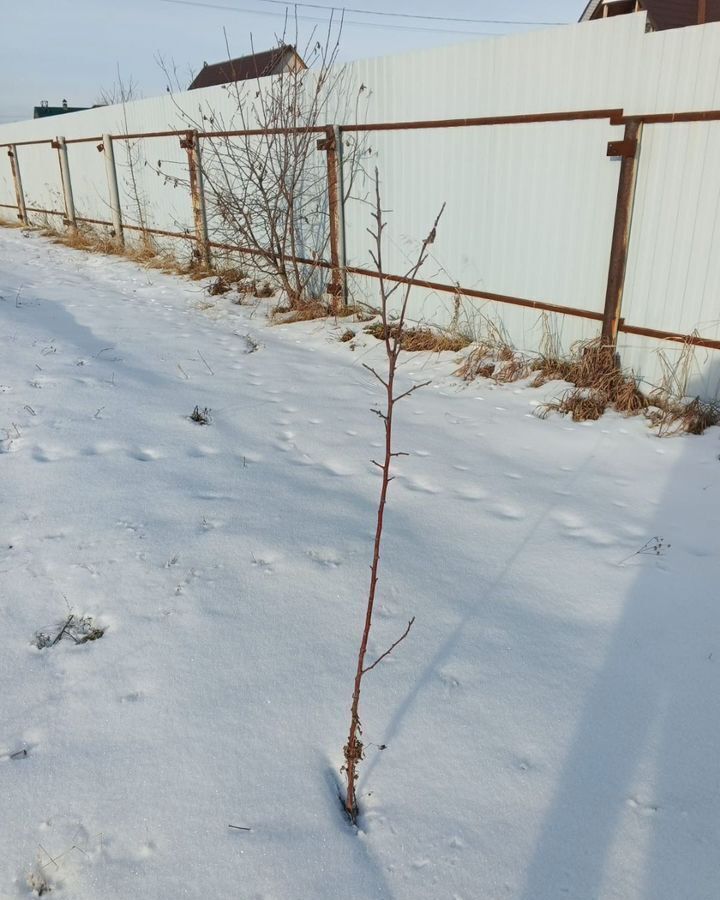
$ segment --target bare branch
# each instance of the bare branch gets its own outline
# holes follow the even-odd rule
[[[429,380],[424,382],[416,384],[409,389],[402,393],[394,397],[394,403],[405,398],[417,390],[423,387],[428,386],[431,382]]]
[[[407,627],[401,636],[382,654],[369,666],[362,670],[363,675],[372,670],[398,646],[407,636],[415,620],[414,615],[408,623]]]
[[[363,367],[373,374],[378,381],[385,387],[387,388],[387,382],[378,374],[376,370],[367,364],[363,363]]]

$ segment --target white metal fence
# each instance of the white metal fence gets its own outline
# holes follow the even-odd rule
[[[413,317],[445,326],[456,312],[458,295],[468,327],[482,328],[483,316],[500,323],[519,349],[538,350],[544,332],[537,304],[589,313],[589,317],[550,312],[545,321],[567,349],[574,341],[598,335],[605,304],[620,161],[607,155],[608,142],[623,139],[623,128],[608,117],[564,121],[442,127],[398,127],[398,123],[529,115],[576,110],[623,110],[625,116],[644,116],[618,342],[623,361],[651,384],[660,378],[659,350],[674,359],[684,346],[669,336],[689,335],[698,343],[688,392],[714,396],[720,383],[720,334],[720,115],[720,54],[720,23],[646,34],[644,13],[352,64],[348,72],[352,91],[364,86],[366,122],[394,126],[364,132],[382,180],[384,205],[389,213],[386,271],[399,276],[442,202],[448,203],[425,279],[461,287],[459,294],[419,287],[413,302]],[[110,215],[105,163],[94,142],[71,142],[96,135],[185,130],[188,121],[213,111],[232,128],[233,100],[223,88],[212,88],[52,118],[0,126],[0,144],[15,144],[27,208],[65,211],[57,151],[48,144],[22,144],[65,136],[77,215],[106,222]],[[147,225],[159,230],[194,233],[192,202],[185,188],[188,161],[176,135],[115,142],[121,211],[126,223],[135,223],[138,192],[146,205]],[[367,226],[371,222],[361,183],[344,206],[344,243],[347,267],[369,269]],[[13,219],[17,200],[10,164],[0,156],[0,215]],[[377,286],[370,277],[350,275],[351,289],[371,302]],[[647,116],[705,112],[691,121],[657,121]],[[355,111],[340,107],[331,124],[352,125]],[[518,298],[528,305],[501,302],[467,293]],[[129,154],[135,154],[138,191],[130,183]]]

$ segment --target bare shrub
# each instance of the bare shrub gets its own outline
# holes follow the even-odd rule
[[[362,84],[352,97],[347,69],[337,64],[343,18],[331,14],[324,36],[320,40],[314,32],[300,53],[308,68],[295,63],[274,76],[230,83],[226,88],[234,108],[229,121],[212,108],[202,118],[214,130],[228,133],[203,137],[203,174],[209,218],[215,242],[239,248],[252,256],[254,267],[282,290],[293,309],[315,302],[324,294],[330,233],[327,151],[337,138],[327,123],[343,117],[348,105],[358,106],[367,89]],[[340,187],[344,197],[348,197],[364,150],[363,139],[347,135],[342,146],[344,162]],[[294,49],[298,44],[297,24],[293,44],[288,43],[288,25],[278,40],[278,50]]]

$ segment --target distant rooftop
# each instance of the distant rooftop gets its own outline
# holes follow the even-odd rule
[[[292,45],[281,45],[273,49],[212,64],[204,63],[203,67],[189,86],[189,90],[249,80],[299,68],[308,68]]]
[[[647,12],[649,26],[656,31],[671,29],[712,22],[720,21],[720,0],[590,0],[581,17],[580,21],[610,17],[641,11]]]
[[[81,111],[89,108],[85,107],[72,107],[68,106],[67,100],[63,99],[61,106],[50,106],[46,100],[41,101],[40,105],[34,107],[33,116],[34,119],[65,114],[66,113]]]

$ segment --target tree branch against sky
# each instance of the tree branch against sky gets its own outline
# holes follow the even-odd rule
[[[223,26],[227,31],[231,51],[239,56],[250,51],[250,33],[256,48],[273,47],[276,35],[282,28],[284,7],[273,0],[196,0],[205,7],[187,2],[170,4],[161,0],[126,0],[122,4],[104,0],[75,0],[71,3],[59,3],[54,0],[38,0],[31,4],[10,4],[3,12],[3,44],[0,56],[0,123],[32,117],[32,108],[45,98],[54,106],[66,98],[70,105],[90,106],[103,88],[114,82],[117,65],[134,80],[144,97],[164,93],[165,79],[155,62],[156,54],[173,61],[181,74],[199,70],[204,61],[219,61],[227,56]],[[532,29],[547,26],[521,23],[528,22],[576,22],[586,2],[579,0],[479,0],[395,0],[390,10],[398,16],[370,15],[359,10],[388,13],[388,6],[380,0],[348,0],[347,5],[357,11],[346,13],[340,61],[403,52]],[[308,7],[298,7],[299,23],[309,31],[328,16],[321,7],[333,5],[331,0],[308,0]],[[29,48],[32,55],[32,66],[26,65]],[[462,22],[457,19],[496,20]],[[410,16],[442,17],[435,19]]]

